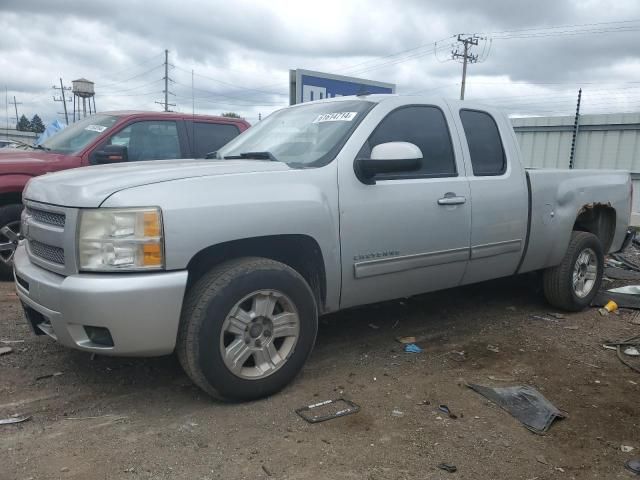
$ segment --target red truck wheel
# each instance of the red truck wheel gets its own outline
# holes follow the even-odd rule
[[[16,234],[20,232],[20,218],[23,206],[19,204],[13,204],[0,207],[0,278],[3,279],[10,279],[12,275],[13,265],[13,254],[15,250],[15,245],[9,237],[1,232],[4,227],[8,228]]]

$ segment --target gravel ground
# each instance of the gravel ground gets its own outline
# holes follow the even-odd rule
[[[633,311],[601,316],[595,308],[560,319],[550,318],[534,274],[346,311],[322,318],[317,346],[300,377],[283,392],[265,400],[242,404],[222,404],[210,399],[191,384],[174,357],[143,359],[97,357],[60,347],[49,338],[33,336],[25,322],[11,283],[0,283],[0,341],[8,341],[14,352],[0,356],[0,419],[17,413],[33,415],[31,420],[20,424],[0,426],[0,479],[449,479],[625,479],[633,476],[622,467],[626,460],[640,455],[640,375],[620,363],[613,352],[602,348],[603,341],[640,335]],[[569,417],[553,424],[546,436],[531,433],[507,413],[464,386],[468,382],[494,386],[533,385]],[[350,399],[362,407],[357,414],[313,425],[296,416],[295,408],[339,396]],[[417,335],[423,353],[405,354],[395,337]],[[441,461],[457,465],[457,473],[448,473],[436,468]],[[446,404],[459,418],[451,419],[437,410],[437,405]],[[630,453],[622,452],[622,445],[635,448]]]

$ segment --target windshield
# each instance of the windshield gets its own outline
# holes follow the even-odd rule
[[[118,118],[117,116],[97,115],[93,115],[74,123],[45,140],[42,145],[45,149],[61,153],[74,154],[78,153],[93,140],[115,124]]]
[[[331,161],[355,128],[374,104],[366,101],[354,100],[352,101],[336,101],[298,106],[277,111],[233,140],[218,151],[217,158],[253,158],[273,160],[301,166],[321,166]]]

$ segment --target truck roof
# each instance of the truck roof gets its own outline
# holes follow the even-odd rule
[[[357,100],[367,102],[382,103],[396,99],[406,99],[408,103],[412,99],[419,103],[427,103],[435,101],[448,103],[450,105],[458,107],[474,108],[481,107],[485,109],[490,109],[495,110],[495,107],[490,107],[484,104],[478,103],[471,101],[446,98],[432,95],[424,95],[416,94],[412,95],[390,94],[366,94],[364,95],[357,95],[327,98],[303,103],[298,105],[306,105],[312,103],[320,103]]]
[[[177,119],[203,119],[234,123],[247,123],[246,120],[236,118],[219,116],[195,114],[175,112],[160,112],[137,110],[120,110],[116,111],[108,111],[98,112],[101,114],[123,117],[152,117],[157,118],[158,116]]]

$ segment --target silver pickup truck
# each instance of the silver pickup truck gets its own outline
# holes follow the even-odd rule
[[[622,249],[627,238],[632,188],[628,172],[599,170],[528,170],[522,167],[517,141],[508,119],[496,109],[472,103],[386,95],[367,95],[311,102],[279,110],[226,145],[213,160],[137,162],[82,168],[34,178],[25,189],[21,239],[15,254],[15,284],[33,331],[49,335],[66,346],[107,355],[150,356],[175,352],[188,375],[201,388],[217,398],[243,400],[270,395],[287,385],[303,366],[314,345],[319,315],[347,308],[542,269],[546,299],[555,307],[575,311],[587,307],[601,284],[604,254]]]

